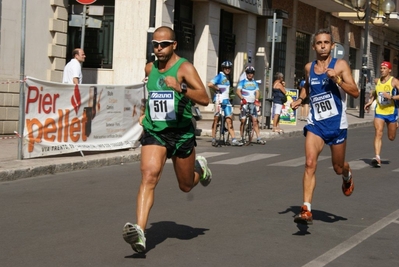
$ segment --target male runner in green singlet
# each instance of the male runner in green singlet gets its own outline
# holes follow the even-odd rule
[[[154,194],[155,188],[160,179],[167,157],[172,159],[179,187],[184,192],[188,192],[200,182],[206,187],[210,182],[212,175],[203,156],[195,156],[195,131],[192,121],[191,106],[195,103],[205,106],[209,104],[209,99],[204,86],[194,66],[185,59],[178,56],[175,52],[177,45],[174,32],[170,27],[161,26],[154,31],[152,44],[157,60],[146,65],[145,74],[148,79],[147,87],[148,95],[145,112],[140,119],[144,131],[141,141],[141,165],[142,179],[137,198],[137,224],[126,223],[123,229],[123,236],[126,242],[130,244],[135,252],[145,252],[146,247],[144,231],[146,227],[150,210],[154,202]]]

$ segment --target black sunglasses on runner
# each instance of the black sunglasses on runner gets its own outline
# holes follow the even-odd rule
[[[170,40],[164,40],[160,41],[152,40],[152,44],[154,48],[158,48],[159,44],[161,47],[162,48],[163,48],[167,47],[175,42],[176,41]]]

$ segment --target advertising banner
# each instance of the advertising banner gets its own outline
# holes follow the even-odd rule
[[[22,158],[31,158],[83,151],[101,151],[131,148],[137,146],[143,129],[139,124],[140,109],[144,101],[144,89],[143,84],[127,85],[108,85],[86,84],[75,85],[49,82],[27,77],[25,85],[25,90],[23,146]]]
[[[291,103],[298,98],[299,94],[299,90],[297,89],[292,89],[286,88],[286,90],[287,102],[283,105],[282,110],[280,117],[280,124],[291,125],[296,125],[297,123],[297,118],[296,114],[297,110],[293,110],[290,106]]]

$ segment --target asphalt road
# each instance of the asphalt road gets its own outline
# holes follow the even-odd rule
[[[140,164],[136,163],[85,170],[0,183],[0,266],[161,266],[374,266],[399,266],[399,204],[398,199],[399,177],[398,140],[390,143],[384,134],[382,155],[383,165],[379,170],[368,165],[374,154],[372,145],[374,132],[372,127],[350,129],[347,150],[347,158],[353,169],[355,191],[351,197],[345,197],[341,191],[341,178],[335,174],[331,167],[330,151],[327,145],[321,155],[317,172],[317,185],[312,205],[314,224],[309,227],[296,225],[292,220],[302,204],[302,178],[304,158],[303,137],[269,140],[266,145],[256,145],[245,147],[211,147],[209,139],[199,138],[197,153],[206,156],[214,177],[212,183],[206,188],[199,186],[187,194],[179,191],[172,165],[168,162],[156,191],[155,203],[150,216],[146,234],[148,252],[144,255],[135,254],[122,238],[122,227],[128,221],[135,223],[135,205],[137,189],[140,182]]]

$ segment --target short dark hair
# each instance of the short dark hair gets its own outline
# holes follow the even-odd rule
[[[311,39],[312,41],[311,40],[311,45],[314,46],[315,44],[315,40],[316,36],[317,36],[321,34],[326,34],[330,35],[331,42],[332,44],[334,43],[332,34],[330,30],[326,28],[322,29],[320,29],[315,33],[313,34]]]

